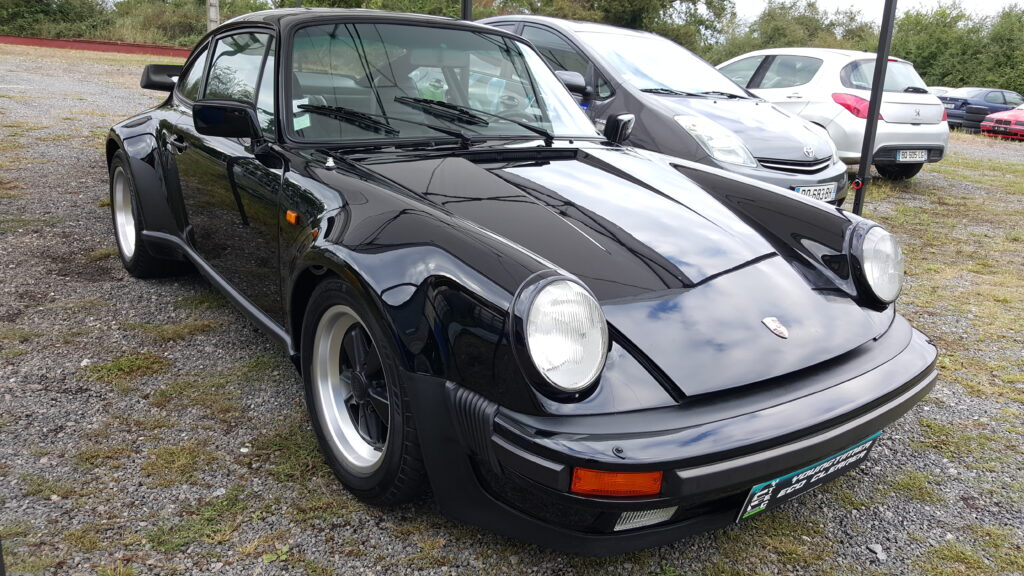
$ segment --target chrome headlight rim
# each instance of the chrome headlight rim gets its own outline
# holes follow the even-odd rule
[[[870,220],[863,220],[854,225],[851,236],[850,245],[850,253],[857,283],[861,286],[862,291],[869,295],[874,303],[884,306],[892,305],[900,297],[905,282],[904,259],[901,246],[897,238],[882,226]],[[872,281],[872,274],[871,270],[877,267],[878,263],[868,260],[869,256],[865,255],[865,245],[872,235],[884,234],[884,238],[890,241],[895,248],[899,270],[899,282],[895,289],[886,291]]]
[[[586,285],[577,279],[554,270],[548,270],[535,274],[527,279],[516,293],[511,310],[511,318],[509,323],[514,354],[518,364],[533,388],[549,399],[564,403],[578,402],[590,397],[597,389],[607,360],[607,356],[612,344],[610,330],[601,310],[600,326],[602,343],[599,358],[592,378],[572,388],[563,387],[554,381],[537,365],[530,347],[528,327],[530,313],[539,296],[552,285],[561,282],[567,282],[581,289],[600,307],[596,297]]]

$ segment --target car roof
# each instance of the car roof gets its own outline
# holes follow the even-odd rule
[[[590,22],[531,15],[502,15],[483,19],[479,22],[486,24],[492,22],[506,21],[523,22],[546,24],[564,31],[575,32],[589,32],[612,33],[637,36],[656,36],[652,33],[609,25]]]
[[[260,23],[277,27],[299,25],[324,19],[343,18],[400,24],[412,24],[441,25],[448,28],[455,28],[507,35],[515,37],[513,34],[474,22],[461,20],[444,16],[406,13],[370,9],[305,7],[307,8],[287,8],[259,11],[239,16],[226,22],[222,26],[232,24],[236,26],[240,25]]]
[[[799,47],[785,47],[783,48],[773,48],[754,51],[744,54],[739,57],[759,55],[794,55],[807,56],[819,58],[827,58],[833,60],[855,60],[874,59],[877,54],[872,52],[829,48]],[[906,60],[890,56],[890,61],[907,62]]]

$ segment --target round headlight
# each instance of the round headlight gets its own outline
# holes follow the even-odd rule
[[[883,302],[890,303],[896,300],[902,288],[904,277],[904,257],[899,244],[895,237],[880,227],[874,226],[866,233],[863,240],[861,250],[861,262],[865,279],[875,296]]]
[[[556,280],[543,287],[530,304],[525,327],[528,351],[535,366],[550,384],[563,392],[578,392],[588,387],[598,376],[603,369],[607,352],[608,336],[607,324],[599,304],[591,294],[581,286],[568,280]]]

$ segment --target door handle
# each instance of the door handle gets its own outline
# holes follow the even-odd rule
[[[791,99],[803,99],[802,95],[798,93],[792,93],[794,94],[787,95],[786,98]]]
[[[177,153],[181,153],[185,151],[188,147],[188,143],[181,136],[177,135],[172,135],[168,138],[168,142]]]

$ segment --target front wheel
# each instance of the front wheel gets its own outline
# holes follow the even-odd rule
[[[890,180],[906,180],[912,178],[918,174],[924,166],[921,162],[916,164],[876,164],[875,167],[881,177]]]
[[[331,279],[320,283],[311,296],[302,326],[302,368],[307,407],[320,449],[332,470],[342,483],[360,499],[373,504],[392,505],[412,500],[420,494],[425,484],[425,475],[413,417],[403,383],[400,379],[396,357],[384,330],[350,284],[339,279]]]
[[[111,161],[109,178],[111,215],[118,249],[121,261],[127,272],[136,278],[150,278],[172,275],[182,272],[182,263],[157,257],[149,251],[142,238],[142,217],[139,196],[130,172],[128,156],[123,152],[118,150]]]

